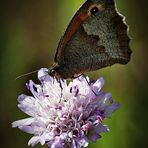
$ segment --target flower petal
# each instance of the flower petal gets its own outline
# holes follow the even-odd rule
[[[39,144],[40,138],[40,136],[34,136],[29,140],[28,145],[35,146],[38,142]]]
[[[16,121],[12,123],[12,127],[17,127],[21,126],[30,125],[33,121],[34,123],[34,118],[30,117],[31,118],[28,118]]]
[[[120,104],[118,103],[112,103],[112,104],[105,107],[105,111],[103,115],[107,118],[110,118],[110,114],[115,111],[120,107]]]

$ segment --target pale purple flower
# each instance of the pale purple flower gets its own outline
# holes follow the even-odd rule
[[[27,144],[33,146],[40,142],[42,145],[46,144],[52,148],[76,148],[87,147],[90,141],[94,142],[101,137],[100,133],[109,131],[108,126],[102,123],[105,118],[110,118],[110,114],[119,108],[119,104],[113,102],[112,98],[110,93],[105,93],[102,89],[104,83],[104,79],[100,78],[96,81],[92,81],[87,77],[85,78],[81,76],[75,79],[67,85],[66,80],[61,80],[60,83],[54,78],[48,75],[48,71],[45,67],[38,71],[38,78],[41,84],[35,84],[32,80],[27,84],[27,88],[32,92],[33,96],[20,95],[18,98],[18,107],[24,112],[30,116],[29,118],[13,122],[12,125],[13,127],[17,127],[23,131],[34,135]]]

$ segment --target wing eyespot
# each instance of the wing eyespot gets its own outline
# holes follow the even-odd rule
[[[91,15],[93,15],[97,13],[98,11],[99,13],[99,11],[98,7],[93,7],[90,11]]]
[[[89,16],[97,14],[97,13],[105,10],[105,5],[103,4],[94,4],[90,6],[88,10],[88,14]]]

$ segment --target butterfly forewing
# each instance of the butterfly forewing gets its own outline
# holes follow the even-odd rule
[[[71,78],[77,75],[87,71],[91,71],[99,69],[108,66],[110,66],[116,63],[125,64],[130,60],[131,51],[129,45],[129,38],[127,34],[128,28],[124,21],[122,16],[118,14],[118,13],[115,7],[114,0],[87,0],[85,4],[80,8],[74,16],[67,29],[64,35],[61,39],[59,44],[55,58],[56,65],[55,69],[59,76],[65,78]]]

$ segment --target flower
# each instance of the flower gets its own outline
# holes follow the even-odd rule
[[[113,101],[110,93],[105,93],[102,88],[104,84],[104,79],[100,78],[96,81],[92,81],[87,77],[81,76],[75,79],[67,85],[66,80],[62,80],[58,81],[54,78],[48,75],[48,71],[45,67],[38,71],[38,78],[41,84],[35,84],[31,79],[27,85],[27,87],[31,92],[34,96],[20,95],[18,98],[18,107],[24,112],[30,116],[29,118],[16,121],[12,123],[12,127],[17,127],[23,131],[34,135],[27,144],[33,146],[40,142],[42,145],[46,144],[52,148],[76,148],[87,147],[90,141],[94,142],[101,137],[100,133],[109,131],[108,126],[102,123],[105,118],[110,118],[110,114],[119,108],[119,104],[114,102]]]

